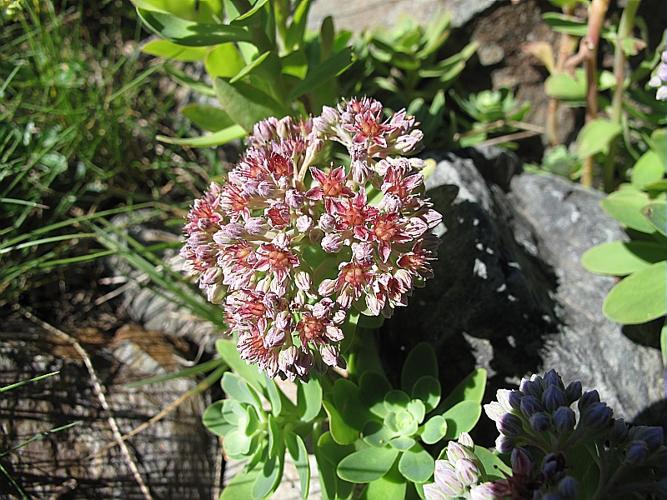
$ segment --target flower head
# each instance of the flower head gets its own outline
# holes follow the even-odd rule
[[[649,82],[649,86],[657,88],[656,99],[665,101],[667,98],[667,49],[661,54],[661,60],[659,64],[655,73]]]
[[[394,307],[405,305],[414,285],[421,285],[432,273],[430,263],[435,257],[435,238],[431,231],[441,220],[423,194],[422,162],[402,157],[415,150],[421,134],[414,119],[401,112],[385,118],[381,103],[364,97],[343,102],[336,108],[325,108],[318,118],[300,121],[290,118],[268,118],[255,126],[244,155],[222,184],[212,184],[208,192],[193,204],[185,229],[187,239],[181,253],[211,301],[223,304],[229,331],[238,335],[238,347],[242,357],[272,375],[290,378],[305,377],[314,366],[341,366],[339,345],[343,337],[343,325],[353,306],[389,316]],[[342,144],[350,156],[350,167],[334,164],[323,157],[326,141]]]

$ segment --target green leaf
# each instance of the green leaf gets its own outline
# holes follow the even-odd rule
[[[153,56],[162,57],[173,60],[187,62],[192,62],[199,61],[205,58],[209,50],[204,47],[189,47],[176,44],[168,40],[159,39],[152,40],[144,44],[141,48],[142,52]]]
[[[252,497],[256,499],[263,499],[267,497],[275,491],[279,484],[283,474],[284,458],[284,447],[277,456],[269,453],[265,460],[254,484],[252,492]]]
[[[424,424],[421,436],[422,441],[427,444],[434,444],[443,439],[447,431],[447,420],[441,415],[436,415],[432,417]]]
[[[625,278],[611,289],[604,302],[603,309],[604,314],[611,320],[621,324],[641,324],[663,316],[667,313],[667,262],[662,261],[636,272]]]
[[[233,43],[224,43],[217,46],[210,51],[206,57],[205,62],[205,67],[208,74],[214,79],[218,77],[226,78],[230,78],[235,76],[243,69],[245,64],[235,44]]]
[[[447,420],[447,426],[446,439],[453,439],[457,437],[463,432],[468,432],[474,428],[481,415],[481,406],[478,402],[472,401],[462,401],[446,411],[441,415]]]
[[[622,126],[620,124],[607,119],[599,118],[587,123],[580,132],[577,141],[577,153],[580,158],[585,158],[598,153],[608,153],[610,145],[614,138],[620,134],[622,130]]]
[[[643,154],[635,164],[632,170],[631,180],[633,185],[634,185],[639,189],[643,189],[648,185],[655,183],[661,180],[665,172],[665,167],[659,155],[653,151],[648,151]]]
[[[566,73],[555,73],[549,76],[545,82],[545,91],[548,96],[556,99],[568,101],[581,101],[585,99],[586,91],[586,83],[585,74],[581,71],[576,71],[574,75]]]
[[[414,385],[412,392],[412,397],[418,399],[424,403],[427,413],[433,410],[437,407],[441,397],[441,386],[438,380],[431,376],[424,376],[417,380],[417,381]]]
[[[401,409],[390,412],[384,420],[385,425],[391,430],[402,436],[411,436],[417,433],[418,427],[418,423],[411,413],[406,410]]]
[[[308,497],[310,482],[310,468],[307,451],[304,442],[300,436],[292,432],[287,432],[285,435],[285,442],[288,451],[293,460],[296,467],[300,482],[301,495],[304,499]]]
[[[345,446],[341,446],[335,442],[330,432],[326,432],[320,436],[314,450],[318,466],[321,488],[324,499],[344,499],[349,497],[352,491],[352,484],[339,478],[336,473],[337,466],[343,458],[354,452],[354,447],[350,445]]]
[[[360,395],[365,404],[369,409],[371,413],[380,417],[384,417],[387,411],[384,405],[384,397],[387,392],[391,390],[391,386],[387,380],[382,374],[372,371],[368,371],[363,373],[360,380]]]
[[[220,14],[222,10],[221,0],[131,0],[136,7],[150,11],[170,14],[180,18],[192,21],[205,22],[213,21],[214,17]]]
[[[667,323],[662,326],[661,330],[660,339],[661,352],[663,364],[665,366],[667,366]]]
[[[307,382],[302,381],[297,383],[297,406],[302,422],[310,422],[319,414],[322,406],[322,389],[318,379],[312,378]]]
[[[415,399],[408,404],[407,409],[413,416],[417,422],[421,423],[423,420],[426,412],[426,408],[424,403],[420,399]]]
[[[653,264],[667,259],[667,247],[658,243],[638,241],[629,242],[615,241],[599,245],[587,251],[582,257],[582,266],[592,273],[616,276],[624,276],[646,268]]]
[[[271,53],[270,51],[266,51],[257,57],[252,61],[240,70],[229,82],[231,84],[235,83],[251,73],[262,64]]]
[[[175,43],[186,46],[198,47],[215,45],[230,42],[252,42],[252,38],[247,30],[241,27],[227,25],[215,23],[201,23],[185,20],[165,13],[141,9],[137,9],[139,16],[145,25],[154,33]]]
[[[663,128],[654,131],[651,136],[650,143],[651,149],[660,157],[664,170],[667,171],[667,128]]]
[[[234,125],[234,123],[224,110],[213,106],[202,104],[188,104],[182,108],[182,114],[191,121],[198,127],[204,130],[215,132]]]
[[[399,450],[403,451],[407,450],[411,448],[416,444],[416,440],[410,437],[406,436],[400,436],[390,440],[389,443],[390,446]]]
[[[293,76],[301,80],[306,76],[308,69],[308,61],[303,50],[297,50],[281,57],[280,60],[283,74]]]
[[[238,125],[235,125],[216,132],[198,137],[190,138],[177,138],[160,135],[156,137],[159,141],[167,143],[193,147],[212,147],[222,145],[243,137],[247,134],[244,128]]]
[[[504,479],[504,478],[512,475],[512,471],[498,456],[498,455],[481,446],[476,445],[474,448],[474,453],[481,463],[484,470],[484,475],[487,481],[492,480]]]
[[[650,234],[654,232],[654,228],[646,217],[642,214],[641,209],[648,204],[650,200],[647,194],[642,192],[630,189],[624,189],[611,194],[601,202],[602,207],[613,217],[627,227],[642,232]]]
[[[352,49],[348,47],[343,50],[336,53],[328,59],[315,67],[309,70],[305,78],[294,87],[288,96],[288,100],[294,100],[307,93],[311,92],[321,85],[335,78],[347,69],[352,64]]]
[[[261,91],[253,87],[242,82],[238,82],[232,85],[221,79],[215,79],[215,86],[216,92],[225,112],[237,123],[243,127],[247,132],[251,132],[254,125],[265,118],[272,116],[282,117],[288,114],[286,109],[275,101],[269,96]]]
[[[215,342],[217,351],[225,362],[236,374],[240,376],[257,390],[261,391],[262,387],[262,375],[254,365],[250,365],[240,358],[238,351],[234,342],[226,339],[221,339]]]
[[[341,445],[347,445],[353,443],[359,435],[359,430],[355,429],[348,424],[338,410],[335,405],[325,400],[322,404],[328,416],[330,431],[334,441]]]
[[[207,407],[202,416],[202,422],[209,431],[219,436],[223,436],[234,428],[231,424],[224,419],[222,413],[223,401],[217,401]]]
[[[245,25],[249,24],[254,21],[253,16],[259,12],[264,6],[268,0],[257,0],[251,9],[240,15],[231,21],[232,24],[238,24]]]
[[[486,386],[487,374],[486,370],[482,368],[476,369],[461,382],[456,387],[448,396],[441,405],[444,410],[450,408],[462,401],[472,401],[481,404],[485,392]]]
[[[397,411],[401,410],[406,409],[411,400],[408,394],[402,391],[398,390],[391,390],[385,394],[384,399],[384,405],[387,411]]]
[[[361,401],[359,388],[352,382],[346,379],[337,379],[333,388],[333,400],[336,406],[347,423],[356,429],[361,430],[364,424],[368,419],[369,415],[366,409],[366,405]]]
[[[261,411],[262,407],[262,403],[253,389],[239,376],[230,372],[226,372],[222,379],[222,388],[228,397],[242,403],[251,404]]]
[[[542,15],[544,22],[557,32],[583,37],[586,35],[588,27],[585,21],[573,16],[570,16],[554,12],[548,12]]]
[[[658,201],[647,204],[642,210],[642,213],[657,230],[663,235],[667,236],[667,202],[662,201]]]
[[[271,405],[271,412],[274,417],[278,417],[280,415],[282,408],[282,392],[277,386],[274,381],[265,375],[264,386],[266,389],[266,393],[268,396],[269,401]]]
[[[383,447],[388,444],[390,440],[397,436],[397,432],[377,421],[369,421],[364,426],[362,431],[363,439],[369,445],[376,447]]]
[[[268,437],[269,455],[273,456],[279,453],[282,447],[284,442],[282,429],[279,423],[273,416],[269,415],[268,418]]]
[[[259,473],[260,472],[256,469],[248,471],[244,471],[234,476],[230,482],[225,485],[219,498],[219,500],[235,500],[252,498],[252,494],[253,486]]]
[[[311,4],[311,0],[300,0],[296,5],[292,18],[292,22],[287,31],[286,36],[285,44],[288,49],[303,46],[305,32],[310,8]]]
[[[385,475],[391,468],[399,453],[398,450],[391,448],[380,448],[370,447],[355,452],[342,459],[337,467],[338,478],[355,483],[368,483],[377,479]]]
[[[396,462],[387,474],[369,483],[362,495],[362,499],[367,500],[385,500],[402,499],[406,498],[406,493],[407,485],[403,477],[398,470],[398,465]]]
[[[411,350],[406,359],[401,372],[401,386],[406,392],[411,393],[417,380],[424,376],[430,376],[438,379],[438,365],[434,350],[428,343],[424,342],[418,344]]]
[[[407,479],[415,483],[423,483],[429,480],[433,474],[435,465],[433,457],[418,444],[412,448],[404,452],[399,460],[398,467],[402,475]]]
[[[226,434],[223,443],[225,453],[231,457],[239,459],[243,458],[250,450],[251,442],[251,438],[245,434],[242,430],[236,429]]]

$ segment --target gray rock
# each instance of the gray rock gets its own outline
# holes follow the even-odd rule
[[[311,29],[319,29],[323,18],[330,15],[334,17],[337,28],[350,30],[358,33],[368,28],[385,28],[396,24],[402,17],[408,17],[420,23],[426,23],[443,11],[449,12],[452,18],[452,24],[456,27],[463,26],[475,16],[484,11],[501,0],[448,0],[383,0],[371,2],[360,2],[353,0],[317,0],[312,6],[308,23]]]
[[[614,280],[587,273],[579,263],[581,253],[598,243],[624,237],[622,230],[599,206],[600,194],[584,189],[561,178],[529,174],[513,175],[518,166],[512,156],[492,149],[443,156],[427,186],[437,208],[443,213],[445,227],[433,280],[414,293],[407,309],[398,310],[382,329],[381,355],[391,366],[400,366],[406,352],[420,340],[428,340],[437,347],[444,389],[449,389],[476,366],[485,366],[491,374],[487,399],[492,398],[496,388],[516,384],[520,377],[554,367],[567,380],[580,379],[586,387],[596,388],[617,414],[632,420],[663,399],[662,368],[658,350],[632,341],[602,314],[602,302]],[[643,415],[639,420],[660,422],[654,410]]]

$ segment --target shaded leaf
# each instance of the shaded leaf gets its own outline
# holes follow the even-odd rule
[[[599,274],[606,274],[616,276],[624,276],[648,267],[653,264],[667,259],[667,247],[658,243],[637,241],[629,242],[616,241],[599,245],[587,251],[582,257],[582,264],[588,271]]]
[[[314,450],[318,466],[321,489],[323,494],[323,498],[334,499],[341,499],[348,498],[352,491],[352,484],[339,478],[336,472],[336,468],[339,462],[345,457],[354,452],[354,447],[350,445],[342,446],[335,442],[330,432],[326,432],[320,436]]]
[[[315,418],[319,414],[322,407],[322,389],[320,384],[315,378],[311,378],[308,382],[299,381],[297,385],[297,407],[301,416],[301,421],[305,422],[309,422]]]
[[[359,435],[359,430],[352,427],[347,423],[337,409],[335,405],[325,400],[322,404],[327,414],[329,421],[330,431],[334,441],[339,444],[346,445],[353,443]]]
[[[219,436],[223,436],[234,428],[231,424],[224,419],[222,413],[223,401],[217,401],[207,407],[202,416],[202,422],[209,431]]]
[[[391,468],[399,453],[398,450],[391,448],[381,448],[369,447],[355,452],[347,456],[340,461],[337,467],[337,473],[339,478],[356,483],[367,483],[375,480],[385,475]]]
[[[406,359],[401,372],[401,386],[406,392],[411,393],[417,380],[424,376],[430,376],[438,379],[438,365],[434,350],[428,343],[424,342],[418,344],[411,350]]]
[[[281,117],[287,114],[287,110],[266,94],[255,88],[242,82],[238,82],[232,85],[221,79],[216,79],[215,84],[216,93],[224,110],[233,120],[244,128],[247,132],[251,132],[254,125],[258,122],[270,116],[276,116]]]
[[[667,262],[662,261],[636,272],[625,278],[611,289],[604,302],[603,309],[604,314],[613,321],[623,324],[641,324],[663,316],[667,313]]]
[[[431,376],[424,376],[417,380],[417,381],[414,385],[412,392],[412,397],[418,399],[424,403],[426,412],[430,412],[437,407],[441,397],[441,386],[438,380]]]
[[[304,442],[300,436],[292,432],[287,432],[285,435],[285,443],[288,451],[294,462],[299,478],[302,499],[308,497],[310,482],[310,467],[308,459],[308,454]]]
[[[456,387],[448,396],[441,405],[444,410],[452,407],[462,401],[472,401],[481,404],[486,387],[487,374],[486,370],[482,368],[476,369],[461,382]]]
[[[182,109],[182,114],[200,128],[207,131],[216,132],[234,125],[234,123],[224,110],[213,106],[202,104],[193,104],[186,105]]]
[[[337,76],[347,69],[352,64],[352,49],[348,47],[341,51],[336,53],[328,59],[308,71],[306,77],[294,87],[288,96],[288,100],[293,100],[307,93],[312,91],[321,85]]]

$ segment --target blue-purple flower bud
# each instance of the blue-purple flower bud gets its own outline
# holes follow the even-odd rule
[[[541,397],[542,389],[541,381],[541,377],[536,377],[534,376],[529,379],[523,378],[520,385],[520,391],[525,394],[534,396],[538,398]]]
[[[521,412],[528,418],[534,414],[543,410],[542,404],[540,402],[536,397],[531,395],[527,395],[522,398],[520,405]]]
[[[531,416],[529,421],[532,429],[536,432],[544,432],[548,430],[550,426],[550,421],[549,416],[542,412],[538,412]]]
[[[529,456],[525,450],[521,448],[515,448],[512,452],[511,456],[511,460],[512,470],[513,474],[528,477],[531,473],[533,468],[533,464]]]
[[[582,385],[580,381],[574,381],[569,384],[565,389],[565,393],[568,404],[571,404],[582,396]]]
[[[646,460],[649,453],[649,449],[645,441],[632,441],[629,445],[627,449],[625,459],[625,463],[632,465],[642,465]]]
[[[544,405],[548,411],[553,412],[558,408],[566,405],[566,400],[564,392],[561,388],[556,385],[549,385],[545,390],[542,398]]]
[[[613,411],[604,403],[596,402],[582,410],[581,416],[582,424],[595,430],[599,430],[608,426],[611,422]]]
[[[597,390],[590,390],[592,391],[587,391],[583,394],[579,400],[578,405],[580,412],[584,412],[588,407],[595,403],[599,403],[600,401],[599,394]]]
[[[654,451],[663,444],[664,436],[663,430],[661,427],[653,426],[637,426],[630,429],[629,433],[631,440],[640,440],[645,441],[649,450]]]
[[[564,434],[572,431],[575,427],[576,419],[574,411],[570,408],[566,406],[561,406],[554,412],[553,417],[554,426],[558,434]]]
[[[495,445],[496,450],[500,453],[508,453],[512,451],[514,447],[514,445],[511,439],[503,435],[500,435],[496,438]]]
[[[565,461],[563,455],[559,453],[549,453],[543,458],[542,471],[543,474],[547,480],[551,478],[564,469]]]
[[[561,389],[565,389],[561,378],[557,372],[553,369],[551,369],[545,373],[543,380],[543,384],[545,389],[550,386],[555,386]]]
[[[497,423],[497,428],[500,433],[508,437],[518,436],[522,431],[522,423],[520,418],[512,414],[505,414]]]
[[[610,433],[610,439],[615,442],[619,443],[625,441],[629,434],[629,430],[627,425],[622,418],[614,419]]]
[[[559,494],[563,497],[567,499],[571,499],[576,497],[578,488],[577,481],[571,476],[566,476],[559,481],[557,488]]]

